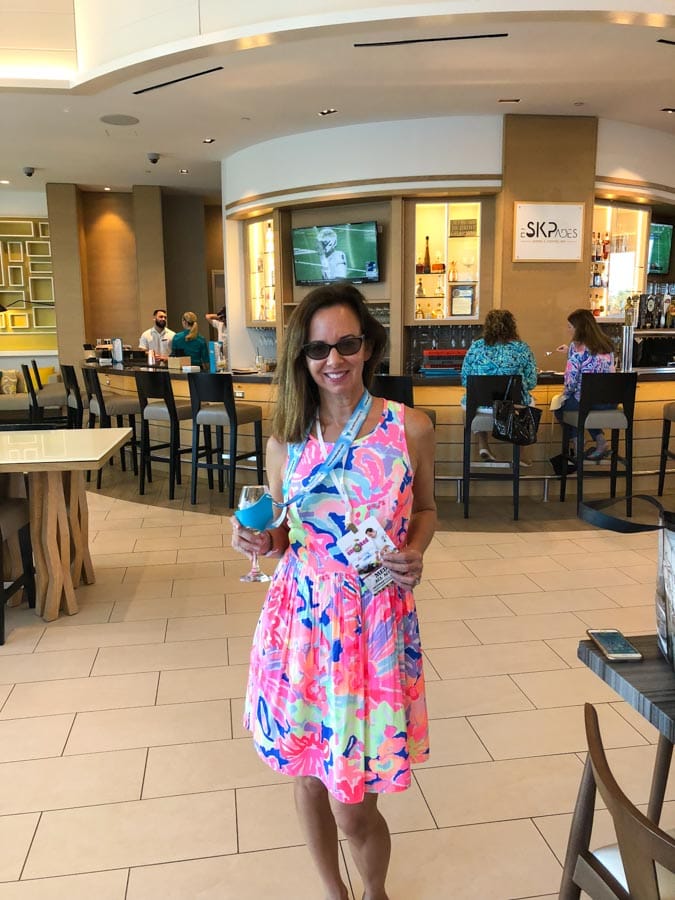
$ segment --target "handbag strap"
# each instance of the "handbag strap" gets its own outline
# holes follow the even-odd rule
[[[645,501],[655,507],[659,511],[660,523],[648,524],[635,522],[629,519],[609,514],[602,511],[618,502],[616,498],[612,498],[580,503],[577,516],[588,523],[604,529],[627,534],[653,531],[663,529],[675,531],[675,512],[665,510],[661,502],[656,498],[650,495],[638,494],[626,499]]]

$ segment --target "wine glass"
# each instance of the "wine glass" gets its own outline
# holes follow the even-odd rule
[[[268,488],[264,485],[246,485],[242,487],[239,498],[238,509],[245,509],[253,505],[266,493],[268,493]],[[258,555],[256,551],[251,554],[251,570],[239,580],[243,582],[265,582],[270,580],[270,576],[261,571],[258,562]]]

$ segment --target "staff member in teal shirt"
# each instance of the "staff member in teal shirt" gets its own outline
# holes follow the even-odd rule
[[[179,332],[174,336],[172,344],[172,357],[189,356],[192,364],[203,369],[208,367],[208,348],[206,340],[198,333],[197,316],[193,311],[186,311],[181,318],[184,330]]]

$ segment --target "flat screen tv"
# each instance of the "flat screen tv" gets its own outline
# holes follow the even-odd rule
[[[292,243],[295,281],[296,285],[315,285],[344,280],[357,284],[377,282],[381,279],[378,261],[378,239],[377,224],[374,220],[357,223],[292,228]]]
[[[673,225],[669,224],[660,224],[652,223],[650,227],[649,244],[648,269],[648,274],[668,274],[670,270],[670,262],[672,246],[673,230]]]

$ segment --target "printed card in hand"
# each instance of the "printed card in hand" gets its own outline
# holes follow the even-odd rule
[[[373,593],[377,593],[389,584],[393,579],[391,572],[381,563],[381,553],[397,549],[380,524],[374,517],[370,517],[359,525],[351,524],[347,533],[336,542],[351,565],[357,569],[364,588]]]

